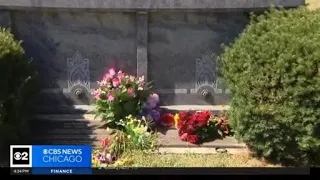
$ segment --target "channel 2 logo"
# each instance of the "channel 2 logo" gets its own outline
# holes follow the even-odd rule
[[[32,146],[30,145],[11,145],[10,148],[10,167],[14,167],[12,168],[19,167],[32,167]]]

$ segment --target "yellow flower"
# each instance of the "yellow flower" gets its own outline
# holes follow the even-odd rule
[[[180,119],[178,112],[176,115],[175,113],[174,120],[174,124],[177,129],[178,122]]]
[[[99,160],[97,158],[93,158],[92,160],[92,164],[94,168],[95,167],[99,166]]]

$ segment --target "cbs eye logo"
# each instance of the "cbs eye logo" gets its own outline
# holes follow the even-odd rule
[[[32,146],[28,145],[11,145],[10,148],[10,167],[32,167]]]

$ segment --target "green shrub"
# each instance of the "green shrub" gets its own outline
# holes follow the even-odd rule
[[[19,41],[16,41],[10,31],[0,28],[0,147],[0,151],[4,148],[9,149],[6,145],[12,144],[23,137],[28,129],[26,118],[27,107],[29,107],[29,103],[33,96],[32,96],[35,91],[35,82],[36,72],[26,57]]]
[[[304,8],[281,10],[272,9],[260,16],[252,16],[251,22],[239,37],[231,45],[224,47],[224,52],[220,57],[220,62],[222,66],[222,73],[233,96],[229,113],[232,126],[236,136],[249,145],[257,154],[287,163],[302,162],[312,165],[319,165],[320,155],[320,35],[320,11],[311,11]]]

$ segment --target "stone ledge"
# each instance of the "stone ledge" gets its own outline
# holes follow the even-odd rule
[[[191,144],[187,142],[181,141],[178,135],[178,130],[176,129],[160,130],[159,128],[159,135],[160,133],[159,139],[160,145],[161,147],[172,148],[201,148],[224,148],[222,149],[229,148],[245,148],[247,147],[244,143],[240,142],[233,137],[228,136],[222,139],[217,139],[213,141],[202,143],[204,144],[198,145]]]
[[[70,115],[75,115],[71,118],[79,117],[79,115],[88,114],[93,114],[95,107],[94,105],[76,105],[74,106],[54,106],[54,108],[53,108],[49,106],[44,106],[40,107],[40,106],[33,108],[32,111],[35,114],[39,114],[46,115],[46,117],[50,117],[52,115],[58,115],[62,117],[61,115],[69,114]],[[221,111],[228,110],[230,107],[227,105],[172,105],[168,106],[161,106],[162,109],[168,112],[177,113],[175,112],[184,111],[194,111],[207,110],[216,113]]]
[[[7,9],[32,8],[47,8],[70,9],[98,9],[121,10],[169,10],[192,9],[206,10],[233,9],[245,9],[266,8],[270,7],[270,5],[286,7],[296,7],[305,4],[305,0],[200,0],[202,1],[196,0],[145,0],[0,0],[0,8]]]

